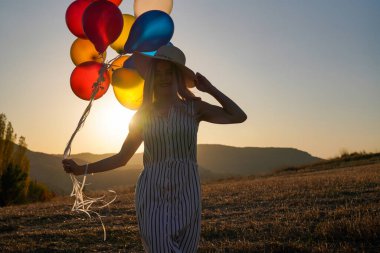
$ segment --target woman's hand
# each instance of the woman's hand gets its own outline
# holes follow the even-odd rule
[[[197,72],[195,77],[195,87],[199,90],[203,92],[209,93],[212,90],[213,86],[209,80],[198,72]]]
[[[71,159],[63,159],[62,162],[64,169],[66,173],[71,173],[75,175],[83,175],[84,173],[84,169]]]

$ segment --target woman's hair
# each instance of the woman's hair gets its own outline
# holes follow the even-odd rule
[[[146,72],[144,85],[143,92],[143,100],[142,104],[136,113],[136,116],[140,115],[142,121],[149,114],[152,108],[153,102],[155,101],[154,92],[154,87],[155,69],[157,61],[152,61]],[[181,71],[175,64],[171,64],[173,69],[173,80],[177,86],[177,92],[180,98],[185,101],[197,100],[201,100],[201,98],[194,95],[186,86],[185,80],[183,75]]]
[[[130,125],[130,130],[133,125],[138,128],[142,129],[141,128],[144,123],[147,116],[149,116],[152,111],[152,105],[155,100],[154,93],[154,77],[156,65],[157,61],[153,61],[148,68],[145,77],[144,87],[143,94],[143,101],[140,107],[134,115]],[[177,92],[181,99],[186,101],[197,100],[201,100],[201,98],[194,95],[186,86],[185,79],[181,69],[176,66],[176,65],[172,63],[173,73],[173,80],[177,86]],[[188,115],[193,116],[195,115],[191,115],[182,108],[178,108]],[[139,118],[139,120],[135,120],[135,118]]]

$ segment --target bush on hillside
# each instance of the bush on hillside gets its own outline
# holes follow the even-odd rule
[[[49,200],[55,196],[55,194],[48,189],[44,184],[39,183],[35,180],[29,182],[28,193],[27,198],[29,202],[32,202],[45,201]]]

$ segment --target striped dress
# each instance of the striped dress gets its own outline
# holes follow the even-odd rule
[[[144,121],[142,132],[144,143],[144,153],[143,160],[144,168],[137,181],[135,192],[136,213],[142,242],[146,252],[161,252],[165,253],[176,252],[196,252],[200,238],[201,225],[201,190],[196,155],[198,123],[194,116],[194,101],[183,101],[170,107],[167,117],[152,113]]]

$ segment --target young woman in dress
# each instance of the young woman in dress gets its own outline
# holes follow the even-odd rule
[[[95,173],[107,171],[126,165],[143,141],[144,142],[143,169],[136,183],[135,196],[136,211],[141,239],[146,252],[196,252],[199,244],[201,228],[201,190],[196,155],[198,125],[202,121],[218,124],[226,124],[241,123],[245,121],[247,116],[239,106],[215,87],[203,76],[199,73],[195,74],[192,70],[185,66],[185,56],[181,50],[173,46],[162,46],[153,57],[136,52],[132,56],[135,67],[141,76],[145,79],[143,99],[143,104],[135,114],[129,126],[129,133],[119,153],[105,159],[89,164],[87,168],[87,173]],[[84,174],[85,165],[79,165],[70,159],[65,159],[62,164],[66,172],[78,175]],[[200,91],[208,93],[218,101],[221,106],[215,106],[203,101],[188,89],[195,86]]]

